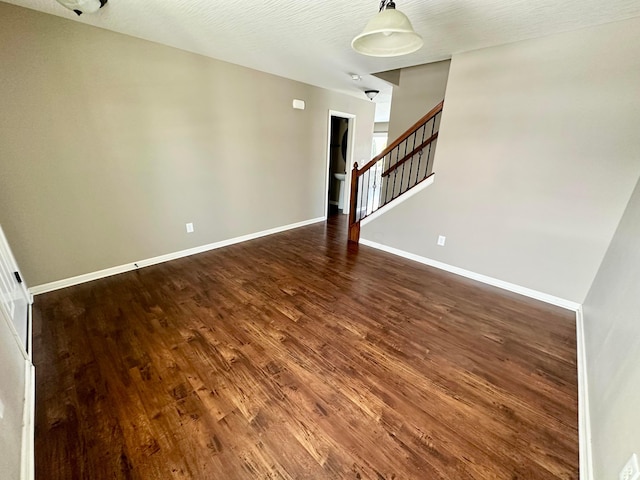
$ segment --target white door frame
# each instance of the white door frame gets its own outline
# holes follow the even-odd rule
[[[343,214],[348,214],[350,209],[351,179],[351,174],[354,162],[354,148],[355,138],[356,116],[355,114],[333,110],[328,110],[327,135],[326,173],[325,178],[324,199],[323,197],[324,207],[324,217],[328,219],[328,196],[330,177],[331,141],[331,117],[338,117],[348,119],[348,131],[346,169],[344,203]]]
[[[24,281],[1,225],[0,228],[0,309],[3,309],[14,325],[14,330],[18,331],[20,341],[24,350],[31,353],[31,328],[29,316],[29,309],[33,300]]]
[[[24,388],[22,418],[21,471],[19,480],[34,480],[34,443],[35,425],[34,421],[35,409],[35,369],[32,363],[32,308],[33,298],[23,280],[16,286],[17,277],[13,279],[13,272],[20,272],[16,262],[1,226],[0,227],[0,253],[3,269],[9,272],[9,278],[4,280],[13,282],[9,285],[3,285],[0,304],[0,322],[6,323],[8,328],[2,331],[8,331],[15,341],[16,348],[13,353],[17,355],[21,355],[24,361]],[[27,332],[18,332],[15,321],[16,310],[13,301],[18,299],[27,303],[27,311],[23,313],[27,316],[26,321]]]

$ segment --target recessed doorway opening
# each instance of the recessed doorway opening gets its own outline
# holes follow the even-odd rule
[[[350,175],[353,164],[352,157],[352,149],[355,118],[352,114],[329,111],[328,138],[327,183],[326,216],[345,214],[349,212]]]

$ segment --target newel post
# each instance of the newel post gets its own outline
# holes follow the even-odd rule
[[[348,241],[357,243],[359,242],[360,228],[360,222],[356,221],[358,186],[358,178],[359,174],[358,169],[358,163],[355,161],[351,176],[351,191],[350,198],[349,221]]]

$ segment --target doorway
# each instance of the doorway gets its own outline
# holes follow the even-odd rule
[[[329,116],[328,132],[327,191],[325,210],[327,217],[334,215],[347,214],[349,210],[350,176],[352,165],[353,128],[355,116],[348,114],[330,111]]]

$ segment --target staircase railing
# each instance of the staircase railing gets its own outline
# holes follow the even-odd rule
[[[365,218],[428,178],[432,175],[432,163],[438,136],[440,116],[445,102],[442,101],[378,155],[361,168],[355,163],[352,171],[349,219],[349,241],[358,242],[360,233],[360,222]]]

